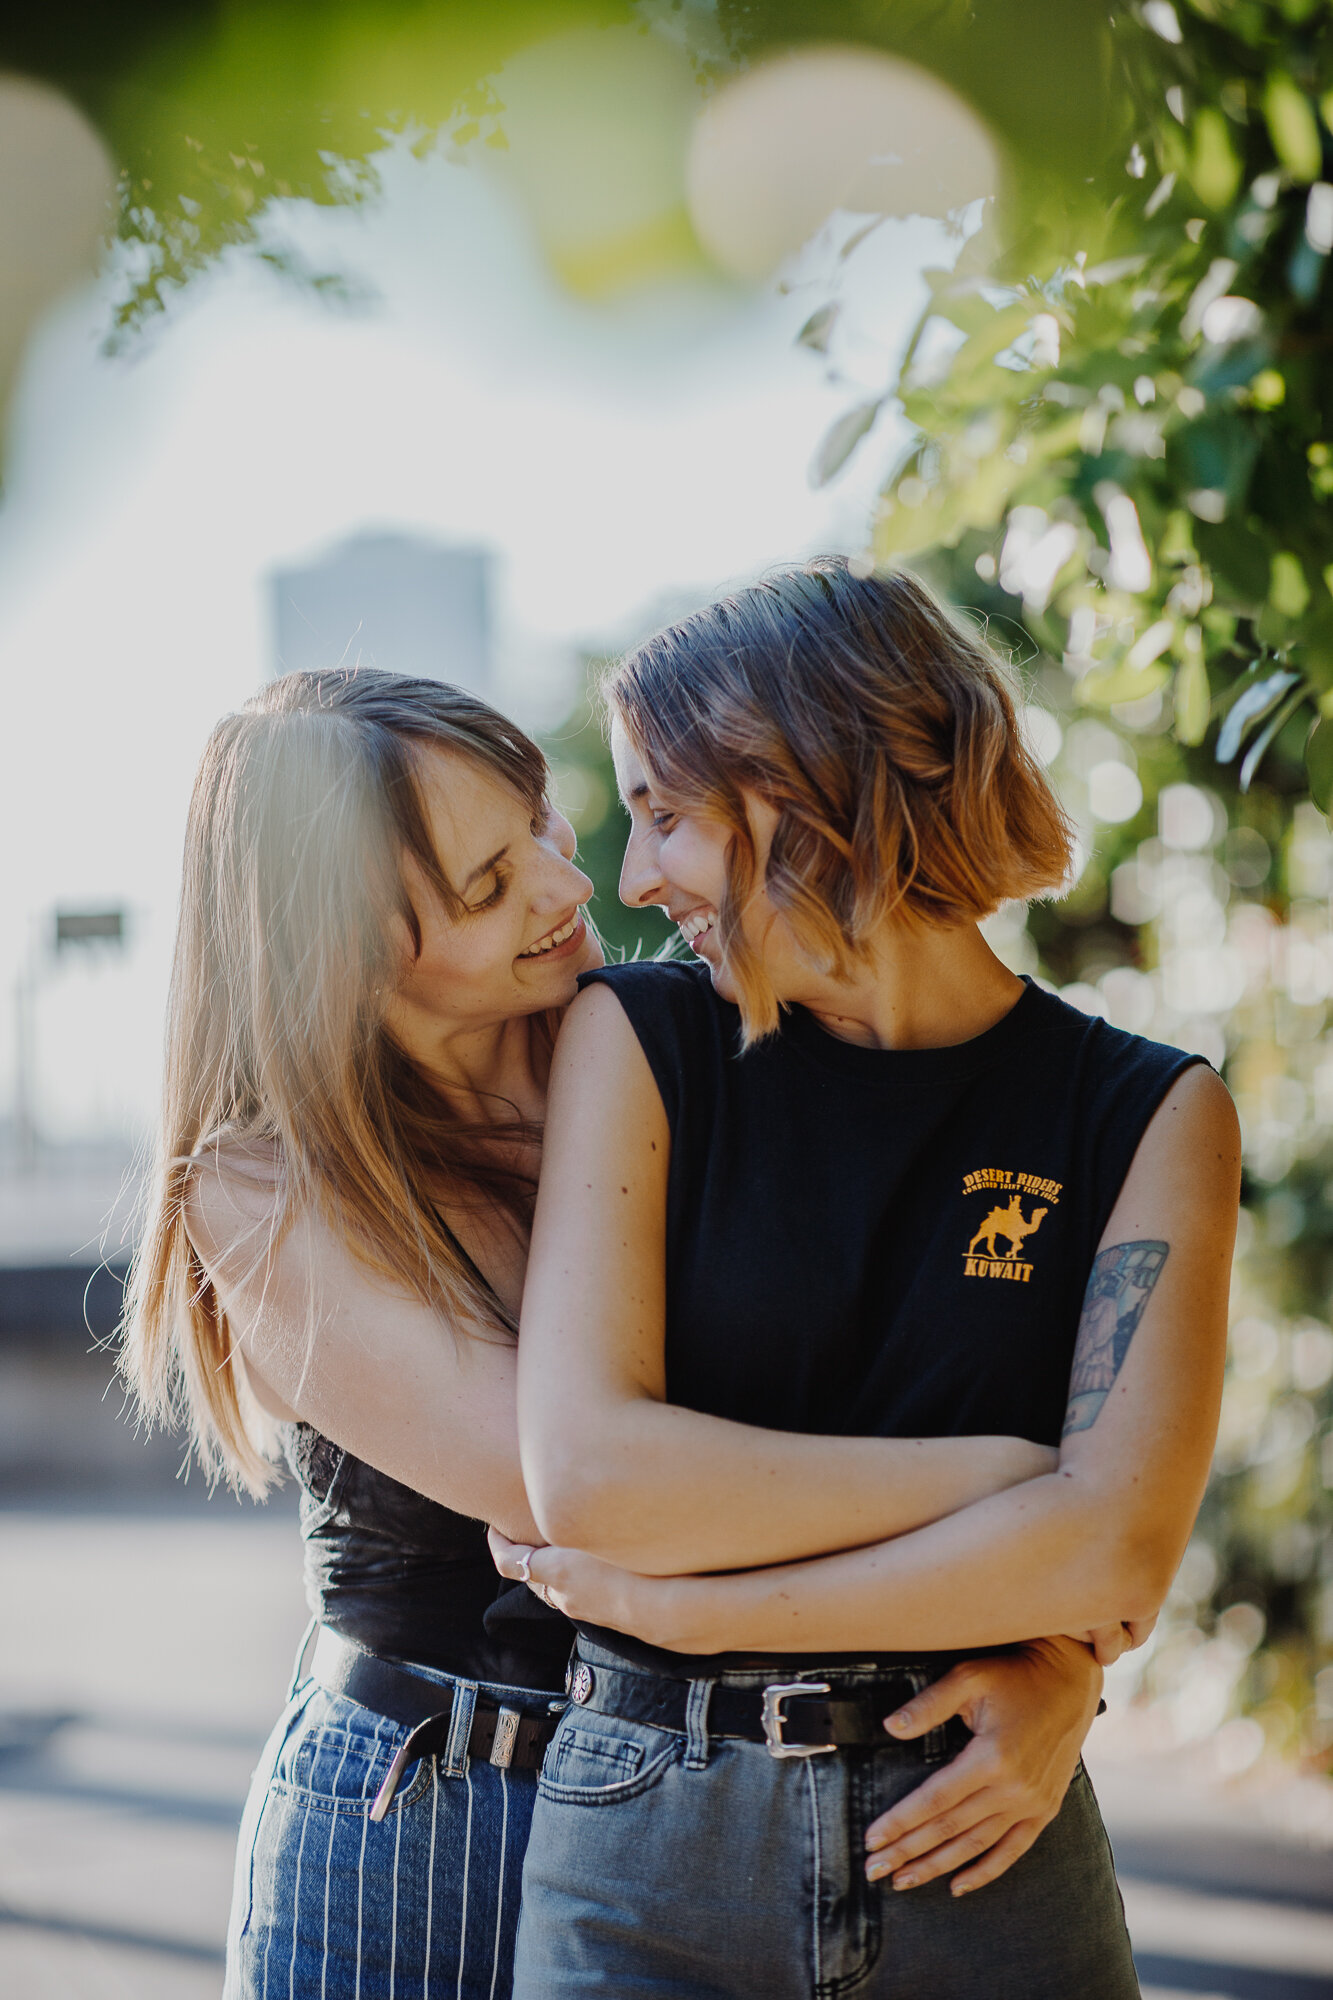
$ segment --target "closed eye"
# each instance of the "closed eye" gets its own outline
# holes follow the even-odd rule
[[[495,874],[495,886],[488,896],[479,901],[472,903],[468,907],[470,913],[481,913],[499,904],[508,888],[509,878],[507,871],[496,869]]]

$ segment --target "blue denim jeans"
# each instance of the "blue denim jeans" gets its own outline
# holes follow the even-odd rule
[[[241,1827],[228,1939],[224,2000],[464,2000],[509,2000],[523,1858],[536,1794],[536,1775],[448,1754],[409,1765],[384,1820],[372,1823],[368,1809],[407,1730],[308,1679],[297,1687],[270,1738],[253,1779]],[[524,1689],[460,1682],[437,1672],[428,1677],[454,1685],[463,1741],[476,1695],[544,1714],[547,1698]]]
[[[1059,1815],[1022,1859],[995,1883],[956,1900],[943,1880],[903,1893],[865,1879],[863,1837],[869,1822],[922,1781],[967,1739],[939,1730],[920,1742],[778,1761],[764,1745],[707,1736],[703,1682],[696,1682],[684,1735],[571,1705],[562,1720],[543,1767],[526,1863],[514,1986],[515,2000],[561,2000],[612,1994],[621,2000],[928,2000],[1135,2000],[1139,1993],[1108,1843],[1090,1783],[1080,1766]],[[579,1650],[598,1676],[626,1670],[613,1654],[581,1641]],[[763,1686],[766,1676],[727,1674],[728,1685]],[[874,1678],[836,1670],[839,1685]]]

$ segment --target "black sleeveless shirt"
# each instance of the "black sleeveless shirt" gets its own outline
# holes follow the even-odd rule
[[[648,1058],[671,1128],[667,1230],[666,1388],[671,1402],[750,1424],[809,1434],[912,1436],[1006,1434],[1059,1444],[1082,1299],[1098,1243],[1145,1128],[1174,1079],[1199,1058],[1112,1028],[1030,983],[1011,1011],[985,1034],[951,1048],[872,1050],[836,1039],[800,1007],[785,1013],[778,1033],[739,1055],[737,1009],[716,995],[704,963],[627,964],[584,975],[614,989]],[[597,1639],[665,1672],[688,1671],[681,1658],[599,1630]],[[727,1655],[696,1669],[715,1673]]]
[[[573,1634],[569,1624],[530,1593],[499,1578],[489,1554],[484,1523],[460,1515],[384,1475],[303,1423],[283,1426],[284,1453],[299,1483],[307,1601],[320,1621],[370,1651],[441,1669],[461,1677],[547,1691],[561,1691]]]

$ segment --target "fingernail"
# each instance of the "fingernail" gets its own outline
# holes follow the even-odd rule
[[[866,1871],[867,1879],[872,1882],[878,1881],[891,1871],[889,1865],[885,1860],[874,1860],[867,1864]]]
[[[910,1716],[907,1711],[900,1711],[886,1719],[884,1726],[890,1730],[903,1730],[910,1726]]]
[[[907,1890],[917,1886],[919,1878],[912,1873],[897,1875],[894,1879],[894,1888],[898,1891]]]
[[[963,1896],[969,1893],[974,1885],[959,1883],[951,1884],[951,1893],[955,1898]]]

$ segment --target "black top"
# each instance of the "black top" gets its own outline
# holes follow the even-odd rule
[[[629,964],[584,975],[613,987],[653,1068],[671,1132],[667,1230],[666,1391],[672,1402],[754,1425],[807,1433],[895,1436],[1008,1434],[1055,1446],[1061,1435],[1081,1302],[1098,1243],[1144,1130],[1172,1081],[1198,1058],[1110,1027],[1029,983],[1010,1013],[982,1035],[951,1048],[872,1050],[836,1039],[800,1007],[785,1012],[777,1034],[739,1055],[737,1009],[717,996],[704,963]],[[596,1637],[667,1671],[682,1672],[681,1658],[600,1631]]]
[[[569,1624],[525,1590],[499,1579],[487,1546],[485,1526],[424,1497],[354,1457],[305,1423],[283,1426],[284,1453],[299,1482],[307,1601],[321,1621],[366,1649],[473,1679],[544,1690],[562,1690],[572,1634]]]

